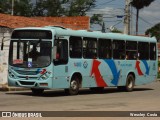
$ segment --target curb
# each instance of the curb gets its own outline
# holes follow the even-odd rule
[[[6,84],[0,84],[0,91],[18,91],[31,90],[29,88],[17,87],[11,87]]]

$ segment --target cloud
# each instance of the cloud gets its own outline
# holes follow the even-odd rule
[[[141,15],[147,19],[149,20],[153,19],[151,20],[159,21],[157,20],[160,19],[160,12],[159,14],[160,7],[160,3],[159,5],[157,4],[155,3],[157,2],[153,3],[147,8],[142,11],[140,15]],[[155,19],[156,18],[158,19]],[[152,21],[152,22],[153,22],[154,21]]]
[[[106,8],[97,9],[93,9],[90,11],[86,13],[89,14],[98,14],[111,15],[120,15],[124,14],[123,11],[123,9],[119,9],[111,7],[104,7]]]
[[[140,16],[139,23],[139,34],[144,34],[147,29],[152,27],[153,26],[158,23],[160,23],[160,12],[159,14],[160,8],[160,0],[155,0],[154,3],[153,1],[149,7],[146,7],[140,10],[140,13],[139,18]],[[113,22],[117,20],[119,20],[114,16],[119,15],[124,15],[124,6],[125,8],[124,4],[126,3],[120,4],[119,1],[115,1],[114,3],[115,5],[113,6],[109,5],[106,7],[104,7],[100,8],[100,7],[93,9],[86,14],[92,16],[94,14],[104,14],[104,18],[106,15],[107,17],[111,16],[111,17],[113,16],[114,18],[106,18],[106,21],[114,21],[112,22],[106,22],[106,26],[108,27],[117,23],[118,22]],[[135,33],[136,13],[135,9],[133,9],[133,13],[134,13],[132,20],[132,24],[131,29],[132,27],[132,31],[133,35]],[[123,22],[120,24],[116,25],[117,28],[121,30],[123,30],[123,26],[124,26]],[[100,0],[98,4],[102,3],[100,2]],[[118,8],[122,8],[123,9],[118,9]],[[123,21],[123,17],[121,20]]]
[[[152,23],[149,25],[148,23],[148,26],[146,22],[146,25],[144,25],[144,29],[148,29],[148,28],[153,26],[158,23],[160,23],[160,12],[159,14],[160,6],[160,2],[158,1],[153,2],[149,7],[146,7],[140,11],[140,17],[142,18],[149,23]]]

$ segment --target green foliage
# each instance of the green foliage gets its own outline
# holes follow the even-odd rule
[[[157,24],[149,29],[147,30],[146,30],[145,34],[147,35],[151,35],[152,38],[154,36],[158,39],[156,40],[160,40],[160,23]]]
[[[35,6],[33,8],[33,16],[45,16],[45,12],[44,14],[45,8],[45,4],[46,4],[44,0],[37,0]]]
[[[103,15],[101,14],[95,14],[91,17],[90,22],[92,24],[100,24],[98,25],[102,26],[103,19]]]
[[[35,16],[72,16],[85,16],[87,11],[88,11],[92,8],[96,6],[95,5],[96,0],[35,0],[35,4],[32,3],[33,0],[14,0],[14,15],[30,17]],[[12,0],[0,0],[0,13],[11,14],[12,8]],[[103,15],[94,15],[91,19],[91,23],[98,24],[102,25],[102,20],[101,16]]]
[[[137,9],[136,18],[136,34],[138,34],[138,22],[139,14],[139,10],[145,7],[147,7],[155,0],[133,0],[131,3],[131,5]]]
[[[160,72],[158,71],[157,79],[158,78],[160,78]],[[158,69],[160,66],[160,61],[158,61]]]
[[[28,16],[26,17],[32,16],[32,7],[31,0],[21,0],[17,1],[15,0],[14,13],[15,15],[24,16]]]
[[[0,0],[0,13],[4,13],[9,14],[11,13],[11,0]]]
[[[68,0],[67,16],[85,16],[87,11],[94,7],[95,6],[94,2],[95,4],[95,0]]]
[[[14,0],[14,15],[29,16],[33,15],[32,14],[32,7],[31,0]],[[12,1],[13,0],[0,0],[0,13],[11,14],[12,8],[12,3],[11,5]]]
[[[155,0],[133,0],[131,3],[131,5],[137,9],[141,9],[145,7],[147,7]]]
[[[36,4],[35,2],[34,6],[31,2],[31,0],[14,0],[14,15],[27,16],[27,17],[30,16],[85,16],[87,11],[94,7],[95,0],[36,0]],[[12,4],[12,0],[0,0],[0,13],[2,13],[11,14]]]
[[[160,67],[160,61],[158,61],[158,67]]]
[[[116,28],[110,32],[115,33],[124,33]]]
[[[33,15],[36,16],[60,16],[64,15],[65,11],[64,12],[64,8],[62,8],[62,4],[68,2],[64,0],[63,1],[59,0],[37,0],[36,4],[33,9]]]
[[[62,4],[63,2],[59,0],[53,0],[55,1],[51,0],[47,0],[46,3],[47,16],[62,16],[64,12],[64,8],[62,8]]]

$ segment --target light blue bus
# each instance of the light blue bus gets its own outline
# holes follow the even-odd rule
[[[97,91],[102,90],[106,87],[116,87],[120,90],[132,91],[135,85],[139,85],[146,84],[150,83],[156,80],[157,76],[157,42],[155,38],[135,36],[131,36],[123,34],[115,33],[108,33],[94,32],[83,30],[72,30],[60,27],[46,26],[48,27],[36,27],[18,28],[14,30],[11,37],[9,55],[8,80],[9,86],[24,87],[30,88],[34,94],[42,94],[44,90],[49,89],[64,89],[68,94],[73,95],[78,94],[80,88],[89,88],[92,90]]]

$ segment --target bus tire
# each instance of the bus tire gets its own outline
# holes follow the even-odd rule
[[[124,86],[118,86],[117,85],[118,91],[124,91],[129,92],[133,91],[133,90],[135,83],[135,79],[133,75],[131,74],[129,74],[126,79],[126,85]]]
[[[70,95],[77,95],[79,91],[79,81],[80,81],[78,77],[74,76],[71,81],[70,84],[70,88],[69,89],[65,89],[65,92]]]
[[[129,92],[133,91],[133,90],[135,83],[135,79],[133,75],[131,74],[130,73],[127,77],[126,82],[126,91]]]
[[[33,94],[35,95],[39,95],[43,94],[44,90],[45,89],[39,89],[31,88]]]

